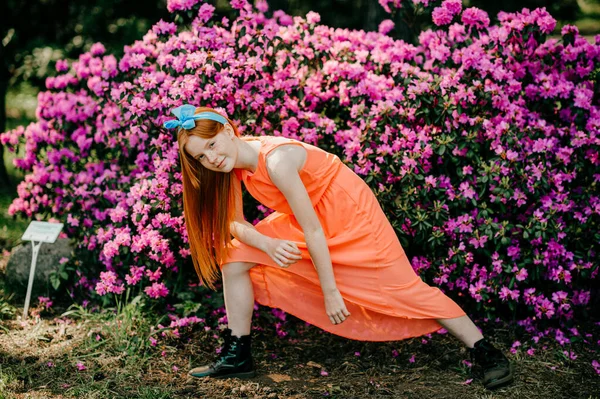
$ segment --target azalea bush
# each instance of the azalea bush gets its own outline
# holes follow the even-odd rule
[[[237,19],[218,18],[213,5],[197,0],[169,0],[168,7],[174,22],[159,21],[142,39],[126,47],[124,57],[116,60],[99,42],[75,62],[60,61],[38,99],[37,122],[0,135],[1,142],[13,149],[25,145],[25,155],[14,164],[28,173],[9,212],[26,217],[64,221],[66,235],[76,243],[75,256],[60,267],[68,279],[54,279],[78,301],[111,301],[113,295],[142,295],[172,313],[173,328],[224,314],[221,300],[204,287],[198,286],[191,262],[182,210],[182,191],[176,142],[173,132],[161,128],[171,109],[184,103],[214,107],[239,123],[241,134],[286,136],[317,145],[336,154],[371,186],[397,232],[415,270],[426,282],[438,286],[471,313],[484,318],[513,320],[537,337],[552,333],[563,343],[579,335],[576,320],[589,314],[598,267],[600,200],[598,193],[600,128],[600,37],[591,45],[570,24],[561,29],[560,39],[548,38],[557,23],[544,9],[499,14],[499,24],[491,26],[488,14],[476,8],[464,8],[459,0],[410,2],[432,17],[432,28],[421,32],[417,45],[390,38],[395,23],[385,19],[376,33],[321,26],[319,14],[312,12],[301,18],[270,10],[266,1],[232,0]],[[269,211],[245,194],[245,215],[254,223]],[[406,2],[379,0],[389,13],[402,8]],[[281,330],[286,315],[272,309],[276,329]]]

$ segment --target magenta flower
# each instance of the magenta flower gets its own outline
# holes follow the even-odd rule
[[[146,287],[144,290],[145,293],[152,298],[166,297],[168,295],[169,291],[165,285],[163,284],[165,283],[159,283],[155,282],[150,286]]]
[[[592,362],[592,366],[597,374],[600,375],[600,364],[597,360],[593,360]]]
[[[54,302],[49,299],[51,298],[40,296],[38,298],[40,305],[44,305],[43,306],[46,310],[51,308]]]
[[[484,11],[475,7],[471,7],[464,10],[461,18],[463,23],[468,26],[472,26],[479,29],[488,28],[490,21],[488,14]]]
[[[168,0],[167,3],[167,8],[169,12],[179,11],[183,11],[191,9],[194,5],[201,1],[202,0]]]
[[[198,19],[203,23],[205,23],[209,21],[212,17],[215,10],[215,8],[212,4],[204,3],[200,8],[198,14]]]
[[[250,9],[251,7],[247,0],[232,0],[230,1],[232,8],[239,10],[246,9]]]
[[[437,7],[433,10],[432,15],[433,22],[438,26],[441,26],[449,24],[452,21],[453,15],[447,8],[441,7]]]
[[[442,7],[448,10],[453,16],[458,14],[461,12],[462,8],[462,0],[444,0],[442,3]]]

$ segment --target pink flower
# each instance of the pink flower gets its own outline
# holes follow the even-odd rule
[[[152,28],[152,31],[157,35],[174,35],[177,30],[177,25],[173,23],[169,23],[164,21],[161,19],[160,21],[155,24]]]
[[[167,9],[169,12],[190,10],[188,9],[190,9],[201,0],[168,0],[167,3]]]
[[[48,297],[39,296],[38,299],[41,305],[43,305],[46,310],[52,307],[53,303]]]
[[[98,56],[104,54],[106,50],[103,44],[101,43],[96,43],[92,45],[90,49],[90,53],[95,56]]]
[[[168,295],[169,291],[165,285],[163,284],[165,283],[159,283],[155,282],[150,286],[146,287],[144,290],[145,293],[152,298],[166,297]]]
[[[232,0],[230,1],[232,8],[239,10],[246,9],[252,8],[251,7],[247,0]]]
[[[77,369],[80,371],[86,370],[87,368],[82,362],[78,362],[76,365]]]
[[[257,0],[255,4],[255,6],[259,12],[264,13],[265,13],[269,10],[269,6],[266,0]]]
[[[198,18],[201,22],[205,23],[211,19],[213,15],[215,8],[215,7],[210,4],[206,3],[204,3],[200,8],[198,14]]]
[[[437,7],[433,10],[432,15],[433,22],[438,26],[441,26],[449,24],[452,20],[453,15],[452,14],[448,9],[441,7]]]
[[[410,359],[409,358],[409,363],[415,363],[415,357],[414,353]]]
[[[579,31],[577,26],[568,24],[566,25],[564,25],[561,29],[561,35],[566,36],[564,35],[572,34],[570,35],[575,35],[579,34]]]
[[[442,4],[442,7],[448,10],[452,15],[456,15],[460,13],[462,9],[462,0],[444,0]]]
[[[68,71],[69,67],[69,64],[67,60],[58,60],[55,67],[58,73],[59,72],[63,72]]]
[[[317,24],[320,22],[321,18],[319,14],[315,12],[311,11],[307,13],[306,18],[307,22],[310,24]]]
[[[161,269],[159,266],[154,272],[150,270],[146,270],[146,275],[149,279],[151,281],[156,281],[161,277],[162,273]]]
[[[600,364],[597,360],[593,360],[592,362],[592,366],[597,374],[600,375]]]
[[[401,8],[402,2],[402,0],[379,0],[379,3],[384,9],[387,13],[391,13],[392,11],[390,7],[390,2],[394,8]]]
[[[378,29],[379,33],[383,35],[387,35],[390,31],[394,29],[395,25],[393,21],[389,19],[387,19],[382,21],[379,25]]]
[[[577,359],[577,355],[572,351],[563,351],[564,356],[571,360],[575,360]]]
[[[328,372],[323,369],[323,371],[322,369],[320,373],[321,375],[322,376],[328,376]]]
[[[528,278],[528,273],[526,269],[524,268],[522,268],[516,273],[515,278],[518,281],[523,281]]]
[[[464,10],[462,14],[462,21],[465,25],[469,26],[473,26],[480,29],[486,28],[489,26],[490,20],[488,14],[484,11],[475,7],[471,7]]]

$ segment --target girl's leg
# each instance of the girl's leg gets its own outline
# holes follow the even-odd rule
[[[251,352],[251,320],[254,302],[254,294],[249,271],[255,264],[243,262],[234,262],[223,265],[222,270],[225,303],[229,329],[223,330],[224,345],[217,361],[194,368],[189,371],[188,375],[199,378],[208,376],[222,378],[236,377],[241,378],[254,377],[256,374],[255,365]]]
[[[473,362],[482,368],[483,372],[483,385],[489,389],[494,389],[511,383],[514,379],[512,367],[509,361],[504,354],[485,339],[467,315],[461,317],[449,319],[437,319],[437,321],[453,335],[463,342],[467,346]]]
[[[224,298],[228,322],[228,326],[231,330],[231,335],[239,337],[250,334],[251,326],[251,321],[254,303],[254,295],[253,288],[249,274],[249,270],[255,265],[254,263],[240,262],[232,262],[224,265],[222,269],[224,292]]]
[[[484,337],[469,317],[465,315],[457,318],[447,319],[437,319],[436,321],[440,324],[454,336],[464,343],[469,348],[473,348],[476,342]]]

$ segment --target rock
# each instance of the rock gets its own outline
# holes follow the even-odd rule
[[[72,248],[67,238],[58,238],[55,243],[42,243],[39,249],[33,286],[30,306],[35,306],[37,303],[37,296],[48,296],[53,290],[49,277],[51,273],[59,268],[59,260],[64,257],[69,258],[71,257]],[[14,300],[24,300],[26,293],[29,277],[32,258],[32,246],[30,241],[26,241],[14,248],[11,252],[6,269],[6,275],[5,292],[14,294]]]

